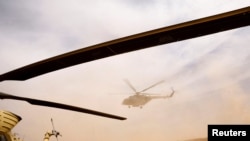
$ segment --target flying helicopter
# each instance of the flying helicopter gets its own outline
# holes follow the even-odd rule
[[[171,89],[172,91],[170,95],[161,95],[157,94],[159,95],[148,93],[146,93],[144,92],[164,82],[163,80],[156,83],[140,91],[137,91],[133,85],[127,80],[125,80],[125,81],[132,90],[133,90],[134,94],[134,95],[127,97],[129,98],[124,99],[122,103],[123,105],[127,105],[130,109],[131,105],[133,107],[139,107],[141,108],[146,104],[153,99],[162,99],[171,98],[174,94],[175,92],[172,87]]]
[[[43,60],[8,72],[0,75],[0,82],[11,80],[22,81],[30,79],[50,72],[69,67],[79,64],[104,58],[120,54],[147,48],[156,46],[175,42],[203,36],[237,28],[248,26],[250,25],[250,7],[246,7],[240,9],[216,15],[182,23],[157,29],[110,41],[87,47],[67,53]],[[20,100],[28,102],[31,104],[50,107],[58,108],[97,115],[106,117],[111,118],[123,120],[126,118],[95,111],[73,106],[69,105],[23,97],[15,96],[11,94],[0,92],[0,99],[9,99]],[[0,135],[1,141],[17,141],[18,139],[11,133],[11,129],[21,120],[21,117],[16,115],[13,113],[6,111],[5,110],[5,114],[1,114],[1,118],[7,115],[7,117],[14,117],[14,123],[9,125],[4,122],[0,122],[0,128],[1,126]]]

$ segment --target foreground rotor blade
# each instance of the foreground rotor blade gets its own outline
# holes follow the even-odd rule
[[[20,100],[25,101],[31,104],[36,105],[45,106],[50,107],[63,109],[68,110],[79,112],[95,115],[104,117],[116,119],[121,120],[125,120],[126,118],[114,115],[109,114],[96,111],[91,110],[78,107],[68,105],[52,102],[47,101],[39,100],[28,98],[16,96],[0,92],[0,99],[9,99]]]
[[[0,75],[0,81],[9,80],[25,80],[47,73],[68,67],[79,64],[115,55],[147,48],[159,45],[180,41],[197,37],[216,33],[228,30],[242,27],[250,25],[250,7],[244,8],[228,12],[212,16],[178,24],[134,35],[114,40],[91,46],[81,49],[64,54],[41,61],[12,71],[4,74]]]

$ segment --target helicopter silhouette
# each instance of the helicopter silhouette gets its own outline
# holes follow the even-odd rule
[[[182,23],[157,29],[133,35],[98,44],[56,56],[19,68],[0,75],[0,82],[10,80],[23,81],[54,71],[80,64],[116,55],[147,48],[161,45],[180,41],[216,33],[247,26],[250,26],[250,7],[247,7],[239,9],[203,18]],[[114,119],[125,120],[126,118],[101,112],[96,111],[59,103],[23,97],[17,96],[10,94],[0,92],[0,99],[9,99],[25,101],[33,105],[44,106],[55,108],[96,115]],[[20,116],[6,110],[0,110],[0,137],[1,141],[21,141],[21,139],[16,137],[12,132],[13,127],[22,119]],[[60,133],[53,129],[49,134],[57,137]],[[141,97],[146,97],[140,94],[146,90],[144,90],[136,94],[134,98]],[[169,96],[172,97],[174,90]],[[147,102],[150,100],[144,100]]]
[[[146,93],[144,92],[164,82],[163,80],[156,83],[140,91],[137,91],[133,86],[128,80],[124,80],[133,91],[134,93],[134,95],[127,97],[129,98],[124,99],[122,103],[123,105],[127,105],[129,108],[132,107],[138,107],[143,108],[143,106],[153,99],[163,99],[170,98],[174,95],[175,91],[171,87],[172,93],[169,95],[159,95],[148,93]]]

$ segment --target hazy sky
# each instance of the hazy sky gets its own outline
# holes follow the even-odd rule
[[[53,118],[56,129],[61,132],[60,141],[72,140],[109,141],[150,141],[154,140],[161,141],[171,140],[176,141],[207,136],[207,124],[224,124],[228,123],[235,124],[248,124],[250,120],[250,106],[249,101],[250,85],[250,50],[249,46],[250,36],[250,27],[242,28],[202,37],[128,53],[82,64],[54,72],[24,81],[5,81],[0,83],[0,91],[15,95],[64,103],[127,117],[127,121],[121,121],[58,109],[30,105],[26,102],[10,100],[1,100],[0,109],[8,110],[19,115],[24,119],[12,130],[26,141],[42,140],[45,132],[52,129],[50,118]],[[154,29],[233,10],[249,6],[250,0],[237,0],[232,1],[224,0],[147,0],[140,2],[133,0],[111,0],[107,1],[93,0],[89,1],[79,0],[42,0],[14,0],[10,1],[0,0],[0,70],[1,74],[37,61],[63,53],[114,39]],[[123,79],[128,79],[137,90],[141,90],[161,80],[166,81],[147,92],[166,94],[171,93],[170,87],[174,88],[176,92],[172,99],[157,99],[151,101],[141,109],[137,107],[129,108],[121,104],[123,99],[131,95],[133,91],[124,83]],[[55,137],[51,137],[51,141],[56,141]]]

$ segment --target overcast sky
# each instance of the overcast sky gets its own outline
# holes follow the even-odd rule
[[[0,91],[15,95],[64,103],[127,117],[127,121],[121,121],[58,109],[30,105],[24,102],[9,100],[1,100],[0,109],[8,110],[21,116],[22,120],[14,129],[24,141],[42,140],[45,132],[53,129],[49,118],[53,118],[56,129],[61,132],[60,141],[75,140],[108,141],[150,141],[154,140],[163,141],[169,140],[178,141],[193,138],[207,137],[207,124],[225,123],[245,124],[250,122],[250,106],[249,101],[250,85],[250,50],[249,46],[250,36],[250,27],[245,27],[220,33],[155,47],[111,57],[82,64],[23,81],[5,81],[0,83]],[[224,0],[147,0],[140,2],[133,0],[112,0],[106,1],[94,0],[90,1],[78,0],[45,0],[41,1],[35,0],[0,0],[0,73],[2,74],[17,68],[57,55],[106,41],[150,30],[246,7],[250,5],[250,0],[237,0],[232,1]],[[176,94],[170,99],[156,99],[151,101],[141,109],[137,107],[129,108],[121,104],[124,99],[134,93],[122,79],[128,79],[138,91],[143,89],[161,80],[166,81],[146,92],[165,94],[171,94],[171,87],[175,88]],[[56,141],[55,136],[50,139]]]

